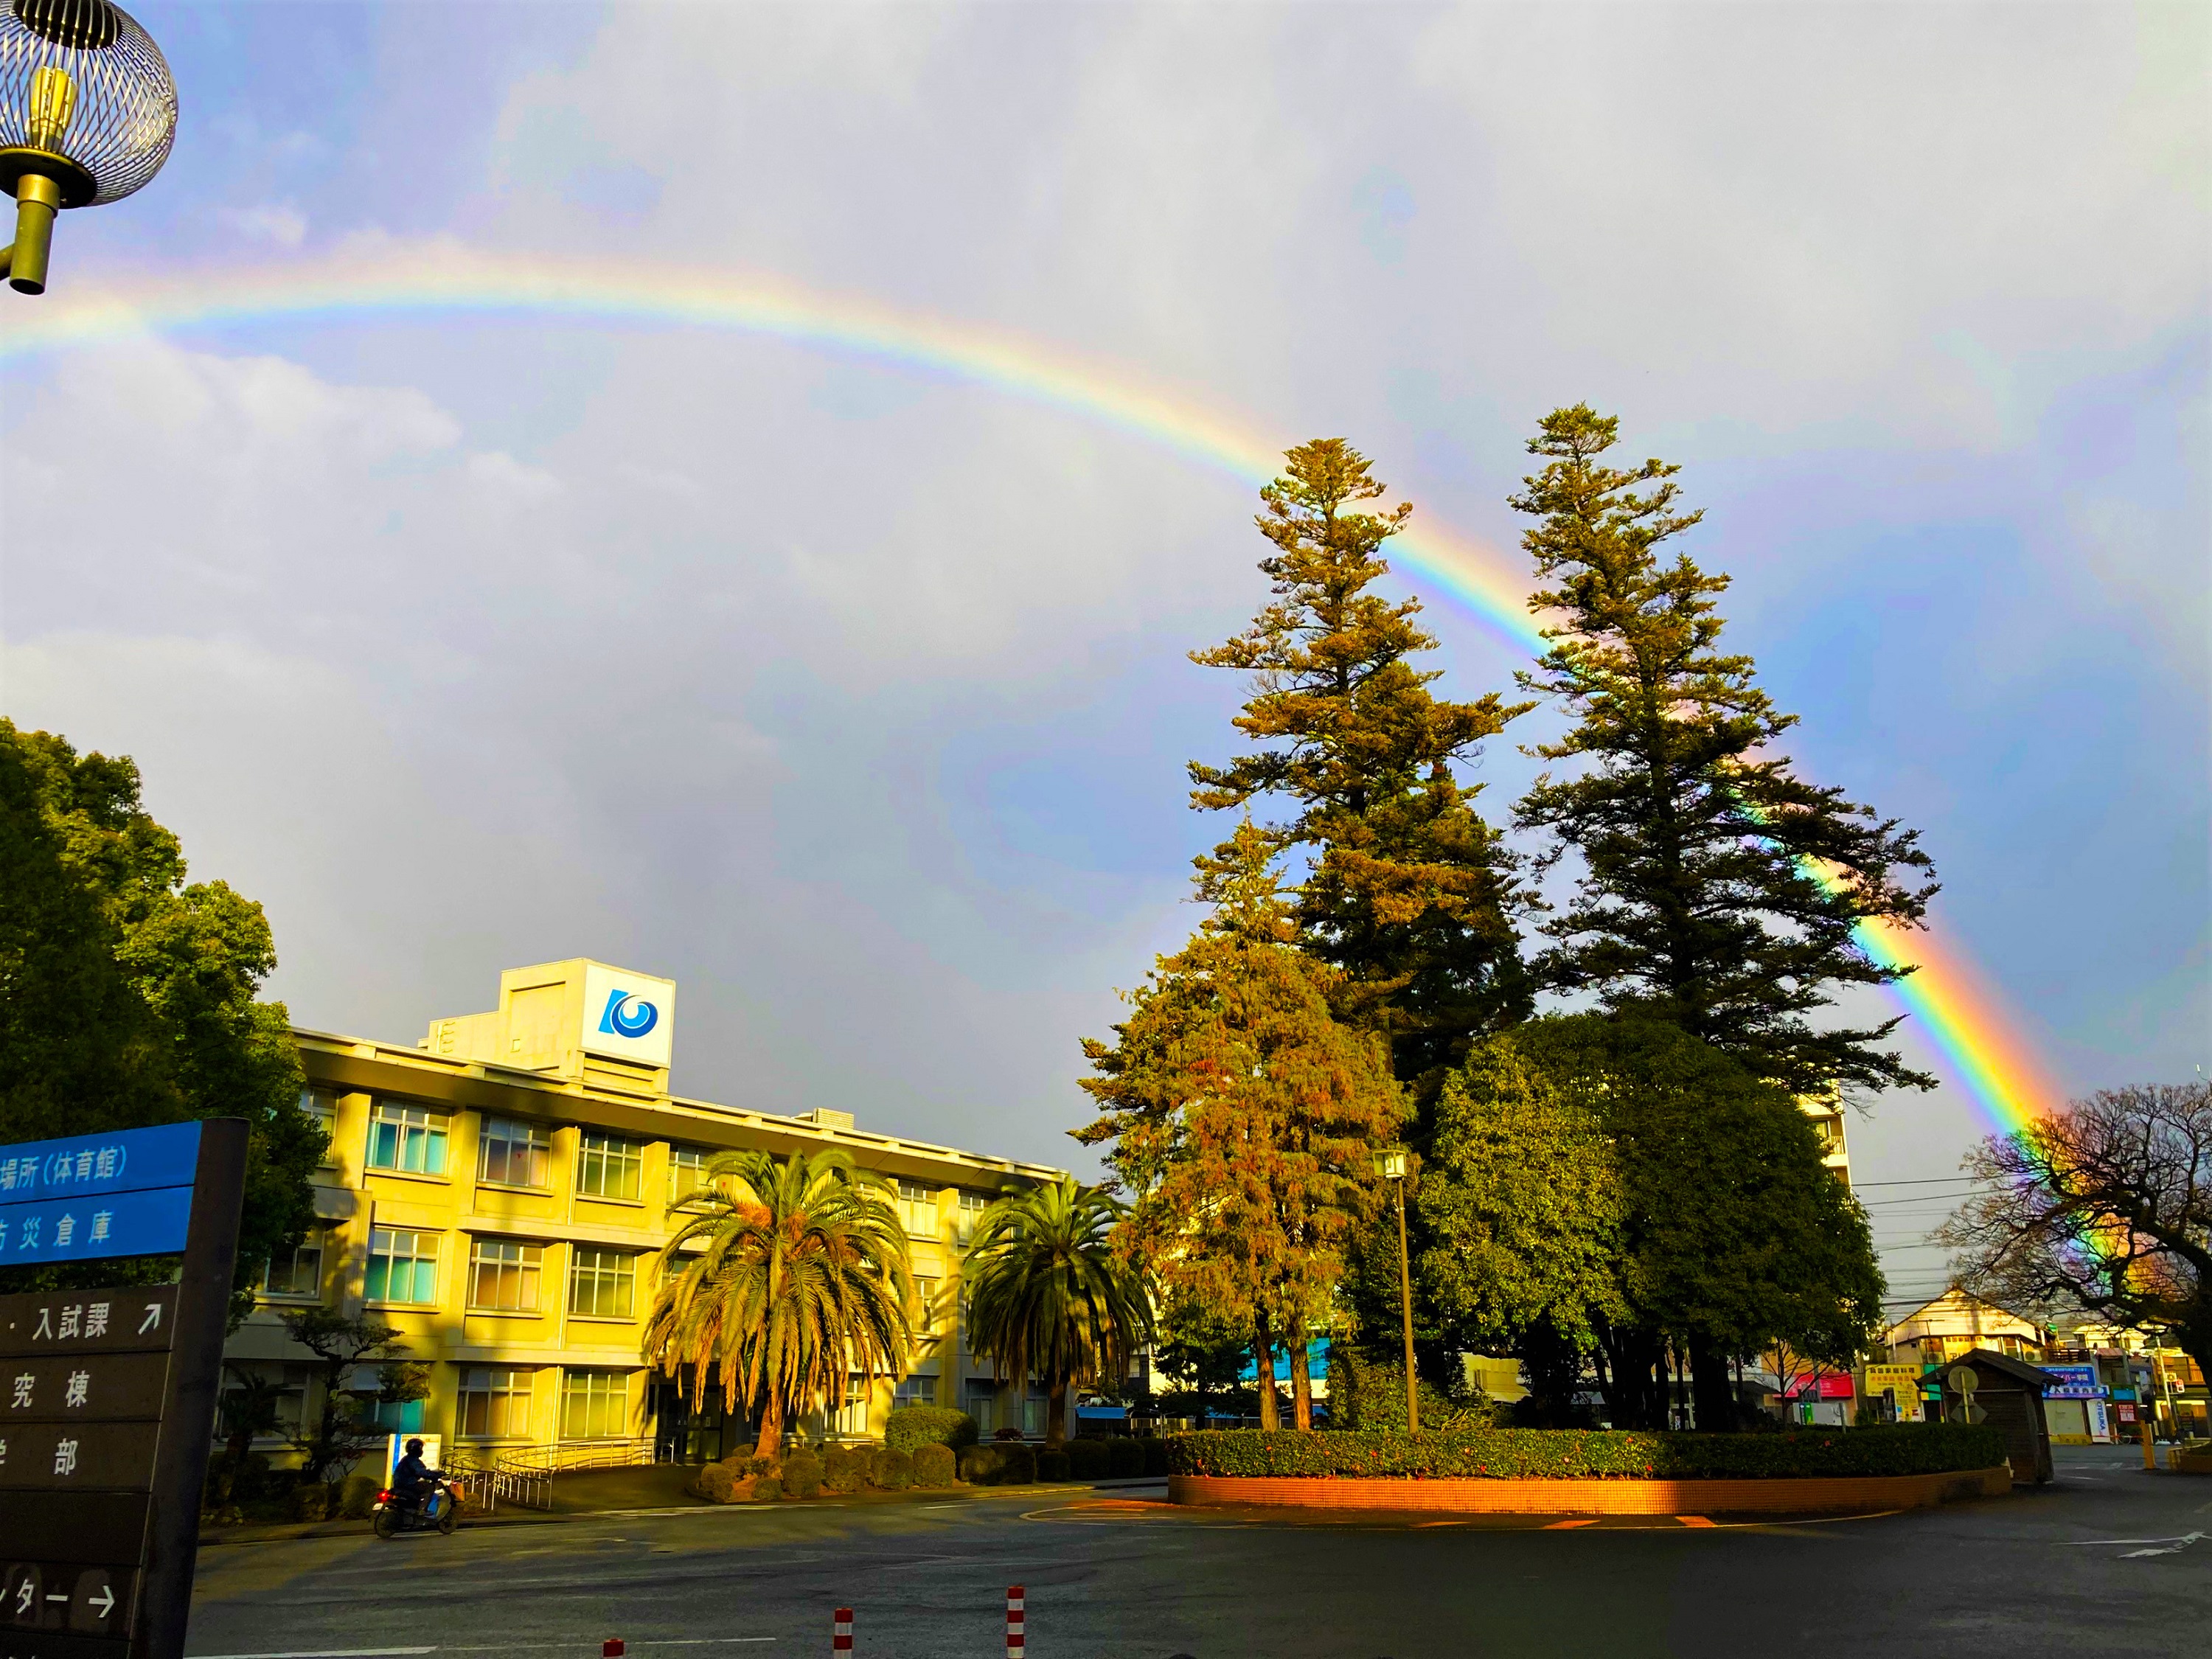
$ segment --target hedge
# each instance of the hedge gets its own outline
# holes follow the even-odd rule
[[[959,1454],[959,1477],[974,1485],[1029,1485],[1036,1482],[1038,1476],[1035,1451],[1021,1441],[969,1447]]]
[[[911,1455],[912,1485],[917,1488],[939,1489],[953,1486],[956,1475],[955,1455],[950,1448],[937,1443],[918,1447]]]
[[[1108,1478],[1110,1458],[1107,1442],[1102,1439],[1078,1439],[1067,1442],[1065,1448],[1071,1465],[1071,1478],[1079,1481],[1091,1481]]]
[[[1124,1479],[1141,1477],[1146,1472],[1145,1446],[1139,1441],[1127,1437],[1116,1437],[1107,1442],[1109,1478]]]
[[[782,1461],[781,1485],[783,1495],[789,1498],[805,1499],[815,1498],[821,1491],[824,1473],[822,1460],[810,1450],[799,1449],[787,1455]]]
[[[926,1444],[945,1445],[957,1450],[977,1443],[979,1437],[975,1421],[963,1411],[934,1407],[908,1407],[893,1409],[885,1422],[884,1443],[892,1449],[911,1452]]]
[[[868,1476],[869,1484],[878,1489],[895,1492],[907,1490],[914,1481],[914,1457],[908,1452],[887,1446],[876,1448],[872,1455]]]
[[[2003,1436],[1992,1426],[1939,1424],[1732,1434],[1510,1429],[1413,1435],[1379,1431],[1211,1431],[1169,1437],[1166,1453],[1170,1473],[1192,1475],[1437,1478],[1767,1478],[1905,1475],[1993,1468],[2007,1462]]]
[[[828,1448],[823,1455],[823,1488],[832,1494],[847,1495],[858,1492],[866,1483],[872,1448],[854,1448],[839,1445]]]

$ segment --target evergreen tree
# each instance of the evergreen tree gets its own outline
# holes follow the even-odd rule
[[[1833,987],[1890,984],[1905,973],[1871,959],[1852,934],[1861,920],[1917,924],[1936,886],[1915,884],[1931,866],[1916,836],[1833,789],[1803,782],[1771,747],[1793,724],[1756,685],[1750,657],[1720,653],[1717,597],[1729,584],[1680,554],[1664,562],[1660,546],[1698,522],[1700,514],[1677,510],[1676,467],[1655,459],[1626,471],[1601,465],[1619,424],[1582,404],[1546,416],[1528,450],[1547,462],[1511,504],[1540,521],[1522,538],[1548,587],[1532,597],[1531,607],[1555,611],[1547,651],[1522,685],[1561,701],[1580,720],[1565,738],[1533,751],[1546,759],[1589,763],[1577,777],[1541,777],[1520,804],[1517,822],[1579,852],[1585,867],[1575,897],[1546,925],[1554,944],[1538,965],[1552,988],[1595,994],[1606,1009],[1654,1015],[1723,1050],[1754,1073],[1800,1094],[1934,1085],[1881,1045],[1897,1024],[1817,1029],[1805,1017],[1831,1004]]]
[[[1267,831],[1274,849],[1303,848],[1313,864],[1295,911],[1307,948],[1343,973],[1334,995],[1340,1015],[1388,1038],[1396,1076],[1425,1095],[1476,1035],[1526,1016],[1530,1001],[1510,915],[1518,903],[1512,861],[1499,836],[1478,814],[1455,769],[1528,705],[1508,706],[1494,693],[1471,702],[1440,700],[1428,690],[1439,671],[1416,669],[1412,660],[1437,642],[1417,625],[1418,601],[1391,602],[1369,591],[1389,569],[1379,550],[1408,520],[1410,505],[1378,514],[1358,509],[1387,493],[1364,457],[1340,439],[1310,441],[1287,453],[1285,475],[1264,489],[1258,526],[1276,550],[1260,562],[1276,596],[1245,631],[1192,660],[1251,675],[1254,692],[1235,724],[1259,748],[1220,767],[1192,763],[1193,805],[1204,810],[1244,808],[1257,796],[1282,796],[1296,814]]]
[[[271,934],[261,908],[222,882],[189,883],[179,842],[143,808],[137,769],[129,758],[78,753],[57,734],[22,731],[0,718],[0,1142],[51,1138],[221,1115],[244,1117],[251,1128],[234,1316],[242,1317],[270,1256],[293,1247],[313,1217],[310,1178],[322,1153],[322,1133],[298,1105],[303,1079],[283,1005],[256,994],[276,963]],[[97,1263],[0,1270],[0,1289],[112,1281],[129,1264]]]
[[[1310,1427],[1310,1399],[1302,1364],[1309,1329],[1328,1320],[1347,1236],[1370,1204],[1370,1147],[1395,1132],[1402,1109],[1378,1040],[1337,1021],[1329,1005],[1341,975],[1298,949],[1298,927],[1271,866],[1267,838],[1249,822],[1200,866],[1199,892],[1217,908],[1182,951],[1158,963],[1109,1045],[1087,1039],[1083,1048],[1097,1074],[1081,1083],[1103,1109],[1098,1119],[1073,1135],[1087,1146],[1111,1142],[1107,1157],[1134,1196],[1119,1245],[1176,1305],[1251,1332],[1264,1426],[1274,1427],[1274,1353],[1288,1340],[1298,1427]]]

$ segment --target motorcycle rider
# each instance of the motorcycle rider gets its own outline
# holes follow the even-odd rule
[[[422,1458],[424,1442],[418,1437],[411,1437],[404,1443],[404,1455],[394,1468],[391,1489],[404,1511],[411,1516],[420,1514],[424,1486],[435,1473],[428,1468]]]

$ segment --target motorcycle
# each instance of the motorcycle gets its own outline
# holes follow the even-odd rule
[[[455,1530],[464,1493],[460,1487],[434,1474],[423,1482],[423,1493],[417,1504],[408,1504],[389,1488],[379,1490],[372,1513],[373,1528],[379,1538],[389,1539],[402,1532],[434,1530],[447,1535]]]

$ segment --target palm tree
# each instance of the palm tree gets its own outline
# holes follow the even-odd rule
[[[982,1217],[962,1270],[969,1294],[971,1352],[992,1359],[998,1376],[1022,1384],[1032,1374],[1045,1381],[1050,1397],[1047,1444],[1063,1442],[1067,1392],[1073,1383],[1126,1376],[1130,1359],[1150,1330],[1150,1302],[1141,1281],[1112,1255],[1108,1237],[1127,1208],[1105,1189],[1065,1179],[1000,1198]]]
[[[842,1401],[848,1374],[897,1376],[904,1367],[913,1338],[906,1310],[913,1291],[905,1234],[882,1177],[856,1169],[848,1155],[835,1150],[778,1159],[762,1151],[725,1152],[705,1164],[699,1189],[677,1206],[687,1218],[657,1261],[661,1279],[643,1340],[645,1358],[681,1381],[688,1372],[693,1409],[702,1402],[710,1376],[718,1376],[726,1412],[742,1403],[760,1413],[757,1455],[775,1455],[787,1424],[819,1402]]]

